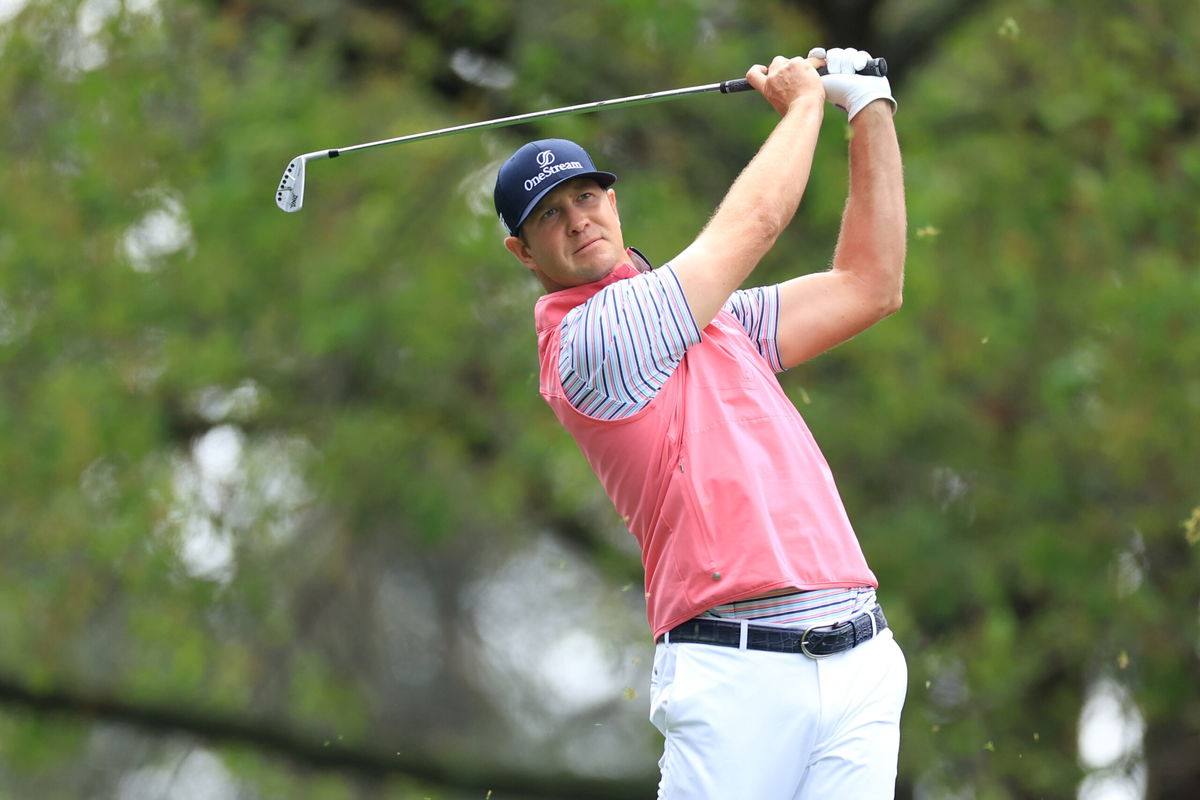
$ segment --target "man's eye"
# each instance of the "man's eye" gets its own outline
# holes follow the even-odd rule
[[[542,219],[549,219],[553,217],[557,213],[557,209],[551,208],[544,211],[542,215]]]

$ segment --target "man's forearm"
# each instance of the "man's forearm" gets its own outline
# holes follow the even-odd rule
[[[771,244],[793,218],[807,184],[824,110],[823,101],[805,97],[784,116],[730,188],[710,223],[710,227],[723,227],[722,232],[737,230],[746,235],[759,226]],[[763,253],[771,246],[766,243]]]
[[[869,286],[887,312],[894,311],[901,302],[906,244],[906,217],[901,157],[891,109],[886,101],[879,100],[866,107],[851,123],[849,193],[832,269],[849,271]]]
[[[704,229],[693,243],[672,261],[696,321],[701,328],[707,325],[736,288],[744,281],[785,228],[795,213],[807,183],[824,110],[823,99],[818,96],[803,98],[790,107],[756,155],[741,173]]]

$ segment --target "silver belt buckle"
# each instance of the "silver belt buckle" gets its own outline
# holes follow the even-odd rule
[[[804,631],[800,641],[800,649],[803,654],[811,659],[818,660],[826,658],[836,654],[832,653],[822,654],[815,654],[808,649],[808,635],[816,628],[811,628]]]

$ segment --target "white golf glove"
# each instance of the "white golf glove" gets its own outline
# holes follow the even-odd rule
[[[897,104],[891,93],[890,85],[886,77],[856,74],[857,70],[862,69],[871,59],[869,52],[848,48],[813,48],[807,55],[811,58],[826,58],[828,75],[821,76],[827,100],[848,113],[848,118],[852,120],[863,108],[876,99],[888,99],[894,115]]]

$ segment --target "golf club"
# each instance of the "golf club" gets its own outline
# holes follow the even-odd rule
[[[276,202],[279,208],[286,212],[296,212],[303,206],[306,166],[309,161],[338,157],[344,153],[389,145],[426,140],[473,130],[498,128],[535,120],[586,113],[602,109],[651,103],[708,92],[733,93],[745,91],[752,88],[746,79],[740,78],[714,83],[593,102],[472,123],[345,147],[315,151],[297,156],[287,166],[277,189]],[[871,59],[857,74],[880,76],[887,76],[887,64],[884,58]],[[823,67],[817,71],[821,74],[827,74]]]

